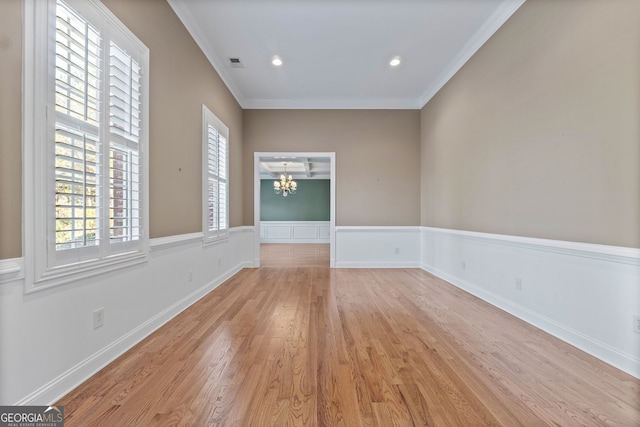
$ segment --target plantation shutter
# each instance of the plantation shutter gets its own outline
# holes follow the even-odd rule
[[[110,98],[109,121],[109,222],[110,238],[112,243],[135,241],[141,238],[141,179],[139,143],[141,116],[140,109],[141,69],[138,63],[120,47],[111,42],[110,47],[110,77],[109,94]]]
[[[204,224],[205,241],[219,240],[228,237],[228,147],[227,128],[205,108],[204,114],[205,132],[206,161],[206,182],[202,182],[206,189],[205,199],[206,211],[202,213],[206,219]]]
[[[23,0],[23,107],[24,253],[30,261],[25,273],[25,292],[48,288],[147,261],[148,251],[146,225],[148,221],[148,82],[149,50],[100,0]]]
[[[59,1],[56,8],[55,57],[55,147],[54,153],[55,186],[55,250],[73,249],[94,246],[99,243],[100,175],[101,148],[99,134],[101,95],[101,38],[98,30]]]
[[[106,22],[96,17],[89,8],[82,10],[89,15],[81,15],[63,0],[57,0],[55,27],[55,65],[54,90],[55,124],[53,168],[55,177],[52,221],[53,253],[49,255],[54,265],[100,258],[138,250],[143,236],[142,215],[142,155],[141,151],[142,101],[142,67],[139,59],[145,52],[112,27],[98,28],[91,20],[102,26]]]

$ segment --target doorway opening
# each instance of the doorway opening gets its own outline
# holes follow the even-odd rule
[[[316,179],[320,178],[329,179],[329,264],[331,268],[335,268],[335,152],[254,152],[254,159],[254,266],[260,267],[261,223],[261,177],[273,179],[275,175],[279,176],[275,166],[283,163],[300,165],[294,172],[289,165],[287,174],[291,174],[295,179]]]

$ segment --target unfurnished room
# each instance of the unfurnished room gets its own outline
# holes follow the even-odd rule
[[[0,425],[83,426],[640,426],[640,1],[631,0],[0,0]]]

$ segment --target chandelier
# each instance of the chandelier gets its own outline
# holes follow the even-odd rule
[[[290,174],[287,179],[287,175],[286,169],[287,163],[283,163],[284,167],[284,173],[280,176],[280,180],[274,181],[274,190],[277,195],[281,193],[285,198],[289,194],[295,194],[297,187],[297,183],[293,180]]]

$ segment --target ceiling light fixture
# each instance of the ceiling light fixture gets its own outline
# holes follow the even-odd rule
[[[280,180],[274,181],[274,190],[276,194],[282,193],[283,197],[287,197],[288,194],[295,194],[297,187],[297,183],[293,180],[291,175],[289,175],[287,180],[287,174],[286,169],[287,163],[283,163],[284,167],[284,173],[280,176]]]
[[[281,66],[283,63],[282,59],[278,56],[274,56],[271,61],[272,65],[277,66]]]
[[[393,58],[392,58],[390,62],[389,61],[390,66],[395,67],[399,65],[401,61],[399,57],[397,56]]]

